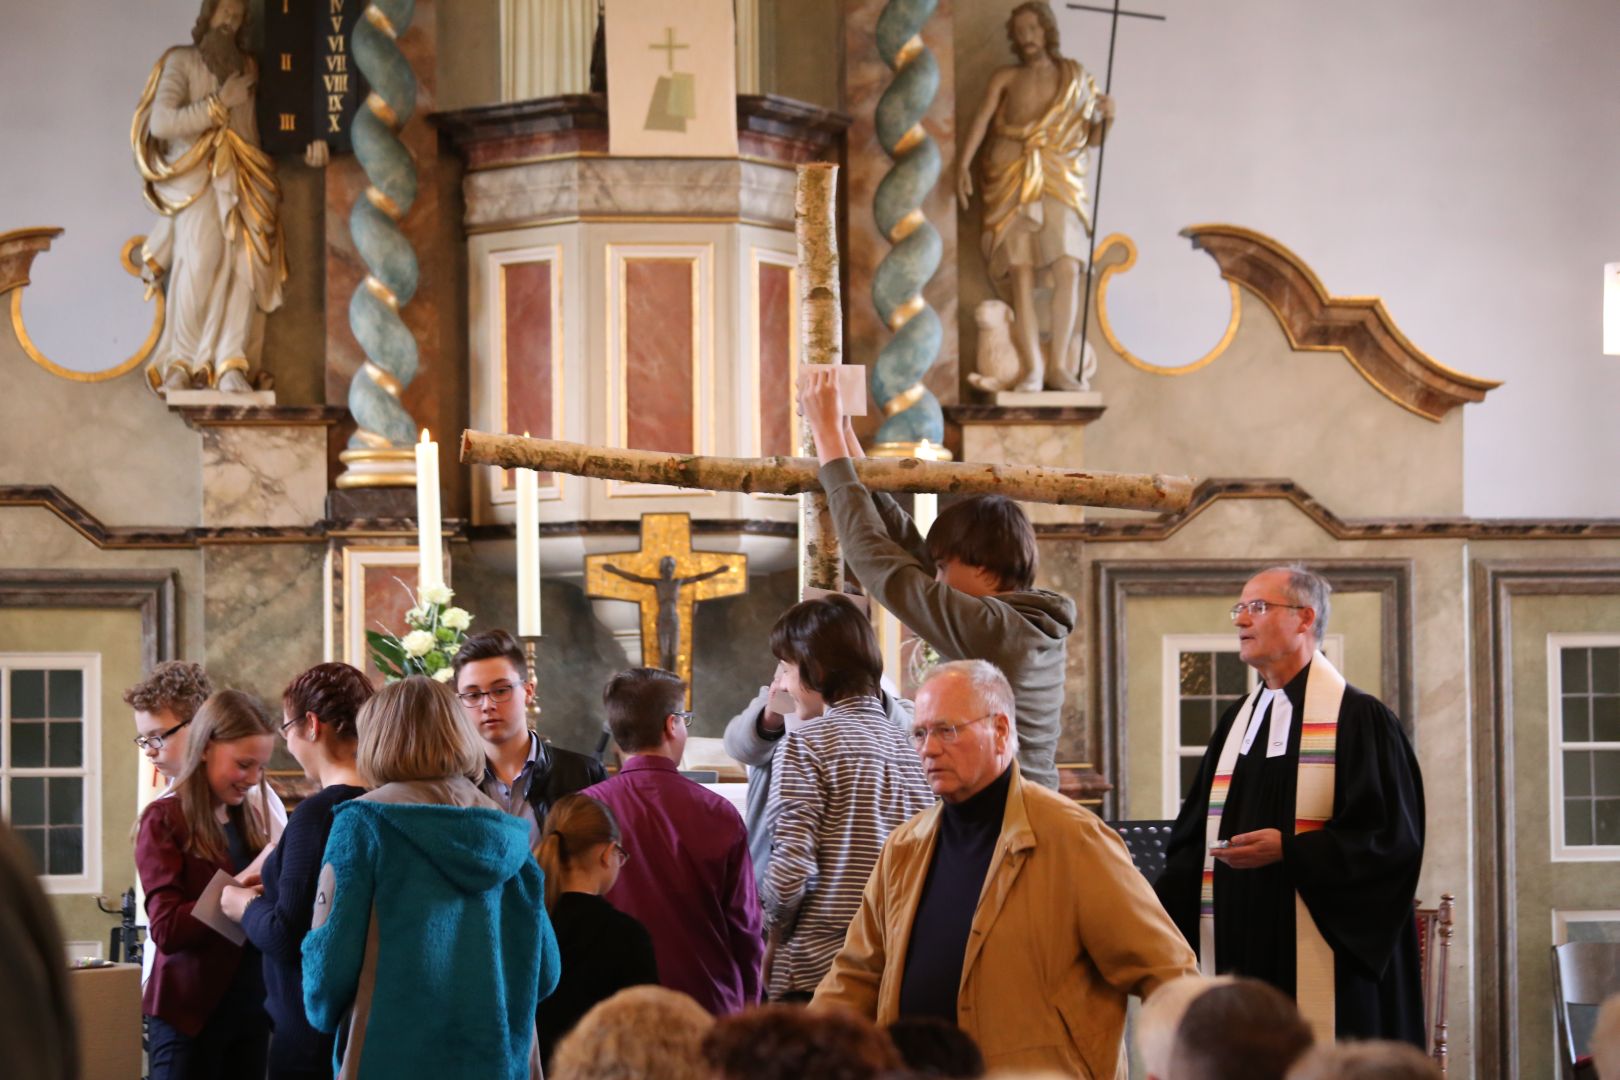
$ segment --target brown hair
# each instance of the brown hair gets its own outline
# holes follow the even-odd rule
[[[497,628],[467,636],[451,662],[452,682],[459,687],[459,675],[463,666],[470,662],[504,657],[510,662],[521,680],[526,679],[527,661],[521,644],[506,630]]]
[[[223,864],[230,857],[223,830],[215,815],[216,798],[209,784],[204,754],[211,743],[227,743],[255,736],[274,735],[276,730],[255,699],[240,691],[226,690],[211,695],[196,712],[181,771],[173,784],[174,797],[179,799],[188,831],[183,843],[185,850],[194,856]],[[248,800],[239,805],[226,807],[226,818],[235,825],[247,848],[256,854],[268,841],[267,823],[267,787],[262,775],[258,788],[259,813],[253,813]]]
[[[123,701],[137,711],[152,712],[165,709],[173,712],[180,722],[190,722],[199,708],[213,692],[213,687],[202,665],[194,662],[174,660],[157,664],[148,677],[125,691]]]
[[[481,777],[486,763],[478,736],[448,687],[425,676],[412,676],[379,690],[361,709],[357,721],[360,735],[355,768],[369,788],[400,781],[441,780],[462,776],[474,779]]]
[[[1436,1062],[1414,1046],[1403,1042],[1376,1040],[1317,1046],[1300,1059],[1288,1073],[1288,1080],[1440,1080],[1441,1073]]]
[[[1001,495],[976,495],[954,502],[942,510],[930,529],[926,541],[930,557],[937,563],[950,560],[988,571],[997,578],[1003,591],[1018,591],[1030,588],[1035,578],[1038,556],[1034,531],[1025,512],[1015,501]]]
[[[202,0],[200,11],[193,27],[191,35],[194,45],[200,45],[210,30],[210,24],[221,0]],[[243,0],[242,20],[235,37],[236,46],[245,54],[250,54],[251,4],[248,0]]]
[[[1177,1027],[1171,1053],[1169,1073],[1179,1080],[1283,1080],[1291,1065],[1312,1046],[1313,1034],[1292,999],[1271,986],[1254,978],[1238,978],[1229,984],[1210,988],[1192,1000]]]
[[[654,749],[662,743],[665,720],[672,713],[681,710],[685,699],[686,683],[675,675],[662,669],[639,667],[621,671],[610,678],[602,693],[609,729],[617,745],[627,754]]]
[[[367,676],[351,665],[335,662],[320,664],[306,670],[289,683],[282,696],[284,711],[300,722],[308,714],[313,713],[321,723],[329,727],[340,742],[352,744],[358,740],[357,718],[360,708],[376,693]]]
[[[815,1077],[819,1080],[870,1080],[902,1067],[902,1061],[891,1040],[867,1019],[842,1010],[814,1012],[792,1005],[767,1005],[720,1020],[703,1040],[704,1056],[720,1080],[795,1080],[802,1077]]]
[[[1052,60],[1057,61],[1063,59],[1060,49],[1060,34],[1056,19],[1050,5],[1040,0],[1028,0],[1012,9],[1005,24],[1008,41],[1015,56],[1022,59],[1014,33],[1014,23],[1019,15],[1029,13],[1036,16],[1042,28],[1044,36],[1045,51]]]
[[[564,869],[602,844],[619,842],[621,836],[619,827],[610,809],[597,799],[580,793],[572,793],[556,801],[547,812],[536,857],[545,877],[545,901],[548,911],[554,908],[561,890],[561,877]]]
[[[869,620],[852,600],[836,594],[797,603],[780,617],[771,630],[770,645],[774,657],[796,666],[802,683],[832,704],[855,696],[878,696],[883,667],[881,652]]]
[[[570,1033],[559,1042],[546,1075],[554,1080],[621,1080],[628,1077],[656,1076],[664,1080],[712,1080],[702,1050],[705,1035],[712,1027],[715,1019],[700,1005],[686,994],[656,986],[636,986],[621,991],[590,1009]]]

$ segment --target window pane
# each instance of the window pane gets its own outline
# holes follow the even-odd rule
[[[1591,649],[1592,688],[1594,692],[1607,693],[1620,693],[1620,646]]]
[[[1601,796],[1620,796],[1620,751],[1597,751],[1593,755],[1594,794]]]
[[[1208,744],[1212,730],[1212,703],[1206,699],[1194,699],[1180,701],[1180,744],[1185,747],[1202,747]]]
[[[1181,757],[1179,765],[1181,790],[1184,798],[1196,779],[1202,763],[1201,756]]]
[[[1561,675],[1562,689],[1564,693],[1589,691],[1588,672],[1588,649],[1568,647],[1561,649]]]
[[[50,828],[48,839],[47,862],[47,873],[58,875],[76,875],[84,872],[83,831],[80,827]]]
[[[1565,799],[1565,830],[1564,843],[1569,846],[1587,846],[1593,844],[1593,817],[1591,800],[1579,799]]]
[[[14,719],[32,719],[45,717],[45,672],[37,670],[13,670],[11,677],[12,707],[11,714]]]
[[[1203,652],[1183,652],[1180,657],[1180,688],[1182,696],[1202,695],[1207,696],[1212,693],[1211,655]]]
[[[1592,752],[1588,751],[1563,751],[1563,771],[1564,794],[1568,796],[1590,796],[1592,792],[1591,763]]]
[[[1561,698],[1563,715],[1562,724],[1563,742],[1585,742],[1591,739],[1590,705],[1591,699],[1585,696],[1572,696],[1566,695]]]
[[[1600,696],[1591,699],[1592,725],[1592,740],[1602,742],[1620,742],[1620,697],[1612,696]]]
[[[18,767],[44,767],[46,763],[46,748],[45,743],[46,725],[41,722],[27,722],[25,723],[13,723],[11,732],[12,764]]]
[[[1215,654],[1216,678],[1216,692],[1222,695],[1233,696],[1242,696],[1247,688],[1247,669],[1236,652],[1222,652]]]
[[[49,725],[49,765],[53,767],[74,767],[83,764],[82,724],[78,722],[57,722]]]
[[[78,778],[51,778],[48,782],[48,800],[49,824],[54,825],[83,825],[84,780]]]
[[[52,670],[48,676],[48,716],[55,718],[78,718],[83,716],[83,672],[76,670]]]
[[[1611,845],[1620,846],[1620,799],[1602,799],[1595,802],[1595,843],[1602,845]]]
[[[44,873],[46,864],[45,855],[45,836],[46,830],[42,828],[20,828],[15,830],[31,857],[37,873]]]
[[[18,826],[41,825],[46,823],[45,788],[44,778],[13,778],[11,789],[11,822]]]

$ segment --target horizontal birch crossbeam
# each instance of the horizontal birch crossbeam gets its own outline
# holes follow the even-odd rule
[[[800,457],[733,458],[590,446],[576,443],[467,430],[462,435],[461,462],[508,468],[524,468],[592,478],[704,490],[793,495],[821,490],[816,459]],[[1000,494],[1020,501],[1165,512],[1181,511],[1189,504],[1195,482],[1186,476],[1100,472],[1029,466],[925,461],[912,458],[868,458],[855,461],[856,471],[869,490],[950,495]]]

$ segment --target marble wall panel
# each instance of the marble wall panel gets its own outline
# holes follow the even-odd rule
[[[762,262],[757,267],[757,307],[761,453],[765,455],[793,455],[797,449],[794,444],[793,325],[792,267]]]
[[[247,545],[209,545],[203,549],[205,664],[216,686],[246,690],[277,707],[284,687],[295,675],[323,660],[323,578],[324,546],[316,544],[268,543]]]
[[[846,363],[872,364],[890,335],[871,300],[871,287],[877,267],[892,245],[877,229],[872,210],[876,188],[892,164],[877,138],[874,119],[877,102],[894,75],[878,54],[875,37],[876,22],[887,0],[843,0],[844,109],[853,119],[847,135],[846,193],[847,243],[843,254],[846,267]],[[938,145],[943,166],[941,177],[921,209],[940,234],[942,243],[941,266],[922,293],[940,316],[943,332],[939,357],[923,383],[945,405],[959,400],[958,321],[957,253],[957,219],[951,178],[956,149],[957,110],[955,25],[958,6],[955,0],[941,0],[921,36],[939,64],[940,86],[923,125]],[[868,416],[855,420],[857,434],[867,439],[884,417],[875,407]]]
[[[203,524],[210,526],[299,526],[314,524],[323,518],[327,485],[327,429],[323,426],[206,426],[202,431]]]
[[[413,606],[413,596],[418,584],[419,571],[417,566],[372,566],[361,567],[362,580],[357,590],[363,605],[362,610],[351,615],[354,622],[364,629],[388,628],[401,637],[407,632],[406,614]],[[380,684],[381,674],[368,655],[362,668]]]
[[[538,438],[553,438],[554,376],[553,278],[554,264],[550,259],[500,265],[504,331],[502,358],[504,381],[504,430],[511,433],[527,433]],[[509,489],[513,483],[511,470],[505,470],[503,484]],[[541,474],[541,485],[550,484],[550,474]]]
[[[962,428],[962,460],[974,462],[1080,468],[1083,462],[1085,425],[1076,423],[982,424],[963,423]],[[1022,503],[1032,522],[1039,524],[1083,521],[1086,508],[1040,503]]]
[[[696,347],[696,261],[691,259],[626,258],[622,285],[623,359],[626,445],[631,448],[687,453],[694,452],[694,407]]]

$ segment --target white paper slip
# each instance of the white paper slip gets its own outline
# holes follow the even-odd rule
[[[786,690],[778,690],[771,695],[767,706],[770,711],[782,716],[795,714],[798,706],[794,698]]]
[[[225,871],[218,870],[192,908],[193,917],[237,945],[242,945],[247,938],[241,926],[225,916],[220,905],[223,889],[228,885],[237,885],[236,879]]]
[[[839,365],[837,369],[840,392],[844,414],[853,417],[865,416],[868,412],[867,369],[864,365]]]

